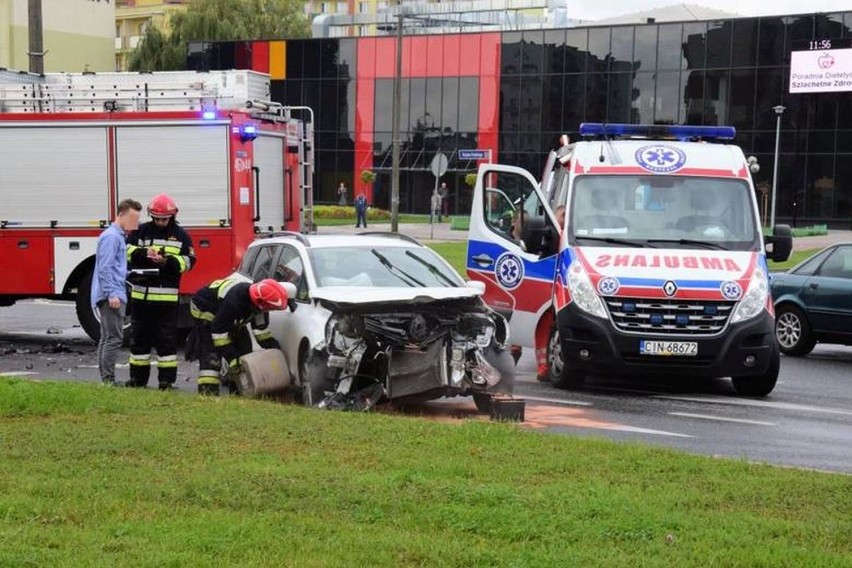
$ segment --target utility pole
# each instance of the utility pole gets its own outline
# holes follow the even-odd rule
[[[398,1],[396,40],[396,67],[394,79],[394,87],[392,147],[392,180],[391,203],[391,232],[398,232],[400,189],[400,132],[402,63],[403,5]]]
[[[43,26],[42,11],[42,0],[28,0],[28,25],[29,47],[28,55],[29,57],[29,70],[31,73],[44,74]]]

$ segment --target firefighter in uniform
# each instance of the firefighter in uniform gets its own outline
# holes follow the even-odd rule
[[[223,358],[227,364],[228,370],[226,379],[230,388],[235,388],[234,376],[239,372],[239,357],[252,351],[252,344],[247,325],[251,324],[253,334],[258,344],[265,349],[276,349],[281,347],[268,330],[268,311],[289,308],[295,311],[295,302],[289,295],[284,285],[272,279],[266,279],[253,284],[234,278],[226,278],[215,281],[196,292],[191,301],[191,312],[195,320],[195,338],[199,363],[198,390],[199,394],[218,395],[221,383],[220,372]]]
[[[152,199],[148,206],[148,212],[153,220],[143,224],[128,238],[127,257],[130,265],[131,305],[130,379],[126,386],[137,387],[146,387],[149,380],[152,348],[156,349],[159,388],[163,390],[172,388],[177,376],[177,324],[181,275],[193,268],[196,261],[192,240],[187,233],[176,221],[177,207],[173,199],[165,194],[159,194]]]

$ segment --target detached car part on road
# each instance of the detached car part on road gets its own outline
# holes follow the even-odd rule
[[[515,379],[514,361],[506,347],[509,331],[505,320],[482,302],[482,285],[465,283],[443,259],[413,239],[385,234],[369,234],[358,236],[309,236],[285,233],[258,240],[247,249],[238,273],[251,282],[269,278],[294,284],[298,291],[296,312],[270,312],[270,329],[283,348],[291,383],[306,404],[330,408],[367,409],[380,400],[426,400],[447,396],[473,396],[480,412],[489,413],[492,393],[512,393]]]
[[[818,342],[852,345],[852,242],[830,246],[784,273],[772,275],[770,286],[776,312],[775,333],[782,353],[792,356],[802,356],[810,353]]]

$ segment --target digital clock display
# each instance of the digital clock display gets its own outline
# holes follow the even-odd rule
[[[848,48],[852,47],[852,38],[816,38],[808,40],[798,40],[792,43],[792,51],[811,51]]]

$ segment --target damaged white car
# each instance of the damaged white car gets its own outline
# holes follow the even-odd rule
[[[258,239],[247,250],[238,272],[254,282],[268,277],[297,286],[297,310],[270,313],[270,329],[282,347],[290,374],[289,382],[306,404],[330,408],[367,409],[380,400],[425,400],[448,396],[473,396],[479,411],[489,413],[493,394],[512,394],[516,367],[506,347],[509,335],[506,320],[488,308],[480,298],[484,288],[478,283],[466,283],[446,261],[414,239],[389,233],[376,233],[353,236],[285,234]]]

